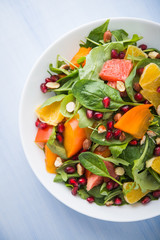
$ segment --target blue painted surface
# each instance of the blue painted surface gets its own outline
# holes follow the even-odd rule
[[[92,0],[83,0],[79,1],[73,0],[64,0],[60,1],[52,0],[30,0],[26,1],[14,0],[1,0],[0,3],[0,70],[1,77],[0,100],[0,149],[1,153],[0,180],[0,240],[30,240],[41,239],[54,240],[73,239],[78,240],[82,239],[86,240],[91,239],[109,240],[126,239],[148,240],[152,239],[156,240],[160,239],[160,217],[144,221],[131,223],[115,223],[102,221],[90,218],[80,214],[68,208],[58,201],[51,195],[47,191],[39,182],[29,166],[24,154],[20,141],[18,125],[18,112],[20,97],[24,84],[26,78],[32,66],[41,53],[55,40],[63,34],[76,27],[84,23],[101,18],[127,16],[144,18],[155,21],[160,22],[160,4],[159,0],[136,0],[132,1],[122,0],[100,0],[96,1]]]

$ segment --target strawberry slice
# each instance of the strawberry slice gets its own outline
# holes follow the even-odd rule
[[[99,75],[102,80],[113,81],[121,81],[125,82],[125,81],[129,75],[133,67],[133,65],[131,61],[130,60],[120,59],[113,59],[105,62],[101,71]]]

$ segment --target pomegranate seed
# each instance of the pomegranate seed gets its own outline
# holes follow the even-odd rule
[[[119,205],[123,204],[122,203],[122,202],[121,198],[117,197],[116,197],[114,201],[114,204]]]
[[[40,122],[41,123],[39,119],[37,119],[35,123],[35,126],[38,127],[39,127]]]
[[[106,187],[108,190],[112,190],[114,187],[114,182],[112,181],[108,181]]]
[[[114,188],[113,186],[114,189],[120,186],[119,185],[116,181],[114,184]]]
[[[160,197],[160,190],[157,190],[152,193],[153,197],[158,198]]]
[[[50,78],[46,78],[45,81],[45,83],[51,82],[51,79]]]
[[[47,123],[40,122],[38,127],[41,129],[45,129],[48,125]]]
[[[138,69],[137,69],[136,73],[137,71],[137,75],[141,76],[142,72],[143,74],[144,68],[140,68]]]
[[[141,202],[141,203],[145,205],[146,204],[150,202],[151,200],[149,196],[147,196],[143,198]]]
[[[75,196],[77,194],[78,188],[76,185],[72,190],[71,192],[73,196],[74,195]]]
[[[111,51],[111,58],[113,59],[117,59],[119,56],[118,52],[114,49]]]
[[[114,122],[112,121],[108,121],[107,124],[107,128],[108,130],[112,130],[114,126]]]
[[[50,81],[55,82],[58,80],[59,80],[59,79],[58,75],[53,75],[50,77]]]
[[[64,142],[63,141],[63,137],[61,133],[57,133],[56,136],[57,141],[60,143]]]
[[[139,143],[138,142],[136,139],[134,139],[130,141],[129,144],[135,146]]]
[[[154,155],[156,156],[160,156],[160,146],[156,146],[154,150]]]
[[[76,170],[75,169],[73,166],[69,166],[65,168],[65,171],[68,175],[69,174],[75,173]]]
[[[48,92],[47,91],[47,88],[45,83],[42,83],[40,86],[41,91],[44,93]]]
[[[119,109],[124,113],[125,113],[130,110],[130,106],[126,105],[124,106],[123,106]]]
[[[139,48],[143,49],[141,50],[146,50],[147,49],[147,45],[146,44],[142,44],[138,46],[140,47]]]
[[[94,111],[87,109],[86,114],[88,119],[91,119],[93,117],[94,113]]]
[[[157,88],[157,92],[160,93],[160,86]]]
[[[89,203],[93,203],[94,202],[94,198],[95,197],[91,196],[87,198],[87,200]]]
[[[117,129],[113,132],[113,135],[115,139],[119,138],[122,132],[121,130]]]
[[[108,130],[106,136],[106,140],[110,140],[112,138],[113,134],[110,130]]]
[[[122,50],[119,54],[119,59],[124,59],[125,55],[125,54]]]
[[[124,92],[120,92],[120,96],[123,98],[127,97],[127,94],[126,89]]]
[[[142,101],[143,99],[143,97],[141,93],[136,93],[134,97],[136,101]]]
[[[110,98],[106,96],[106,97],[103,98],[102,102],[105,108],[108,108],[110,104]]]
[[[79,187],[78,186],[78,183],[76,179],[74,178],[70,178],[68,181],[69,184],[75,186]]]
[[[95,120],[99,120],[103,118],[103,113],[99,112],[94,112],[94,115],[93,116]]]
[[[144,104],[150,104],[150,103],[147,99],[146,101],[145,99]]]
[[[79,177],[78,184],[81,185],[86,185],[87,181],[85,177],[81,177],[80,179]]]
[[[59,133],[63,133],[65,128],[63,123],[59,123],[58,126],[58,131]]]

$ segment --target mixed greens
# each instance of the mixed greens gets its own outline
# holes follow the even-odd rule
[[[143,38],[135,34],[130,38],[127,32],[122,29],[108,31],[109,19],[104,24],[92,30],[86,38],[86,42],[81,41],[80,48],[77,54],[69,61],[63,57],[58,55],[56,65],[50,64],[48,72],[50,75],[40,87],[43,93],[50,92],[54,93],[53,97],[46,100],[36,111],[38,118],[36,122],[38,129],[35,141],[45,151],[46,170],[51,173],[57,173],[53,181],[58,183],[63,182],[66,186],[70,188],[73,195],[78,194],[82,199],[86,199],[90,203],[94,202],[99,205],[116,205],[131,204],[140,201],[144,204],[160,197],[160,77],[160,57],[159,50],[152,48],[147,48],[146,44],[141,44],[138,49],[137,42]],[[153,79],[149,78],[151,72]]]

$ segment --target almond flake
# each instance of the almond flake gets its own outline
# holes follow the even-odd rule
[[[146,138],[145,134],[140,141],[140,145],[143,145],[145,142]]]
[[[159,54],[158,52],[154,51],[151,52],[147,55],[152,59],[156,59]]]
[[[100,125],[98,128],[98,132],[99,134],[102,133],[106,132],[106,127],[104,125]]]
[[[125,91],[125,84],[121,81],[117,81],[117,86],[116,86],[118,91],[123,92]]]
[[[159,145],[160,145],[160,138],[158,138],[160,137],[156,138],[156,144]]]
[[[116,167],[115,169],[115,173],[119,176],[123,176],[125,172],[124,168],[122,167]]]
[[[151,130],[147,131],[147,133],[149,137],[153,137],[156,136],[156,133]]]
[[[75,103],[73,102],[69,102],[66,106],[67,113],[68,112],[70,113],[74,111],[75,107]]]
[[[46,85],[47,88],[52,89],[56,89],[60,87],[60,84],[56,82],[48,82]]]
[[[57,168],[61,166],[62,166],[63,163],[61,158],[59,157],[57,157],[54,163],[55,167],[57,167]]]
[[[84,168],[79,162],[77,165],[77,172],[80,176],[84,174]]]
[[[110,206],[114,204],[113,200],[109,201],[108,200],[105,204],[107,205],[105,206]]]

